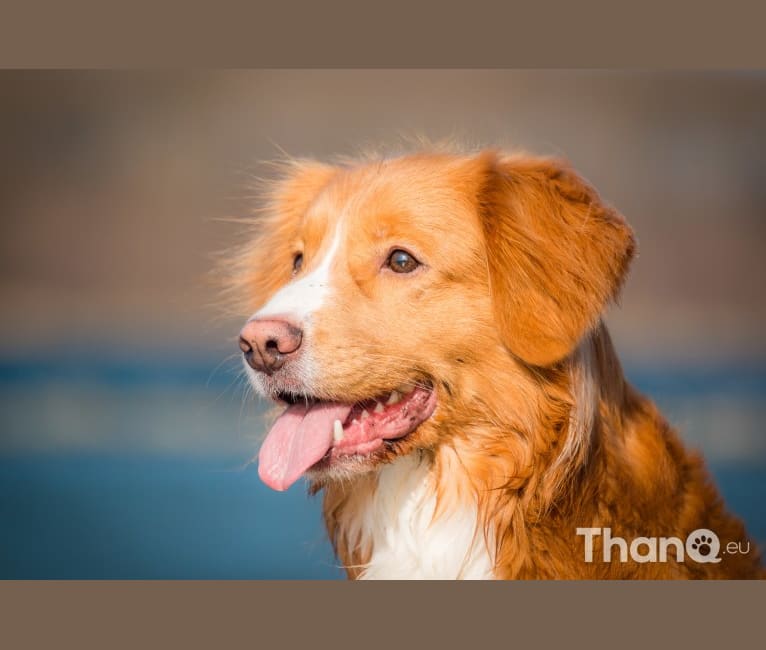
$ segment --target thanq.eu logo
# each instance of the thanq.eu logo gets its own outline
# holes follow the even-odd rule
[[[697,563],[720,563],[721,544],[716,533],[708,529],[698,529],[691,532],[684,542],[678,537],[637,537],[630,542],[619,536],[612,536],[611,528],[592,528],[577,528],[576,534],[584,537],[584,560],[589,563],[594,561],[594,541],[597,537],[602,536],[602,558],[604,562],[612,562],[612,551],[619,551],[619,562],[627,562],[629,558],[636,563],[659,562],[667,562],[669,553],[673,554],[676,561],[683,562],[687,556]],[[727,544],[723,552],[729,554],[741,553],[746,554],[750,549],[749,541],[743,543],[731,541]]]

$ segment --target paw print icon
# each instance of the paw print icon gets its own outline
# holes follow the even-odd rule
[[[712,531],[708,529],[698,529],[691,532],[688,536],[685,544],[687,553],[690,558],[696,562],[701,563],[718,563],[722,559],[718,557],[720,549],[720,542],[717,535]]]

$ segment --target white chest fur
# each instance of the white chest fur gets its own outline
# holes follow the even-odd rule
[[[359,577],[365,579],[492,579],[492,560],[481,531],[477,531],[477,511],[475,505],[464,503],[457,509],[451,508],[437,518],[433,518],[436,503],[434,487],[428,466],[409,455],[381,468],[377,488],[357,512],[353,523],[362,545],[373,549],[369,563]]]

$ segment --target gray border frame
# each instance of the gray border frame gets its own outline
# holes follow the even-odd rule
[[[723,648],[760,632],[766,583],[446,583],[158,582],[0,581],[0,644],[7,648],[85,645],[107,648],[190,645],[210,648],[239,643],[256,646],[338,643],[436,646],[446,640],[467,648],[491,643],[504,647],[530,641],[535,648],[553,644],[667,647],[672,643]],[[766,68],[766,5],[732,0],[722,13],[705,9],[702,2],[635,4],[625,11],[608,2],[579,2],[556,8],[548,4],[480,10],[474,5],[468,17],[445,8],[406,7],[403,14],[394,14],[390,4],[372,8],[350,3],[333,12],[323,3],[300,9],[283,5],[253,5],[235,16],[227,9],[192,15],[188,4],[163,8],[133,3],[118,8],[79,0],[64,4],[6,6],[0,30],[0,65],[11,68],[135,68],[151,65],[166,67],[337,67],[544,68],[609,67],[613,68],[760,69]],[[349,28],[349,20],[367,26]]]

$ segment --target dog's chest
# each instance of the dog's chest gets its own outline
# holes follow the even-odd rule
[[[359,577],[364,579],[492,579],[492,562],[482,532],[477,530],[477,511],[474,504],[464,503],[433,519],[436,500],[435,490],[428,473],[428,466],[413,457],[404,457],[380,470],[377,488],[354,515],[360,519],[351,524],[358,529],[362,545],[372,549],[369,563]]]

